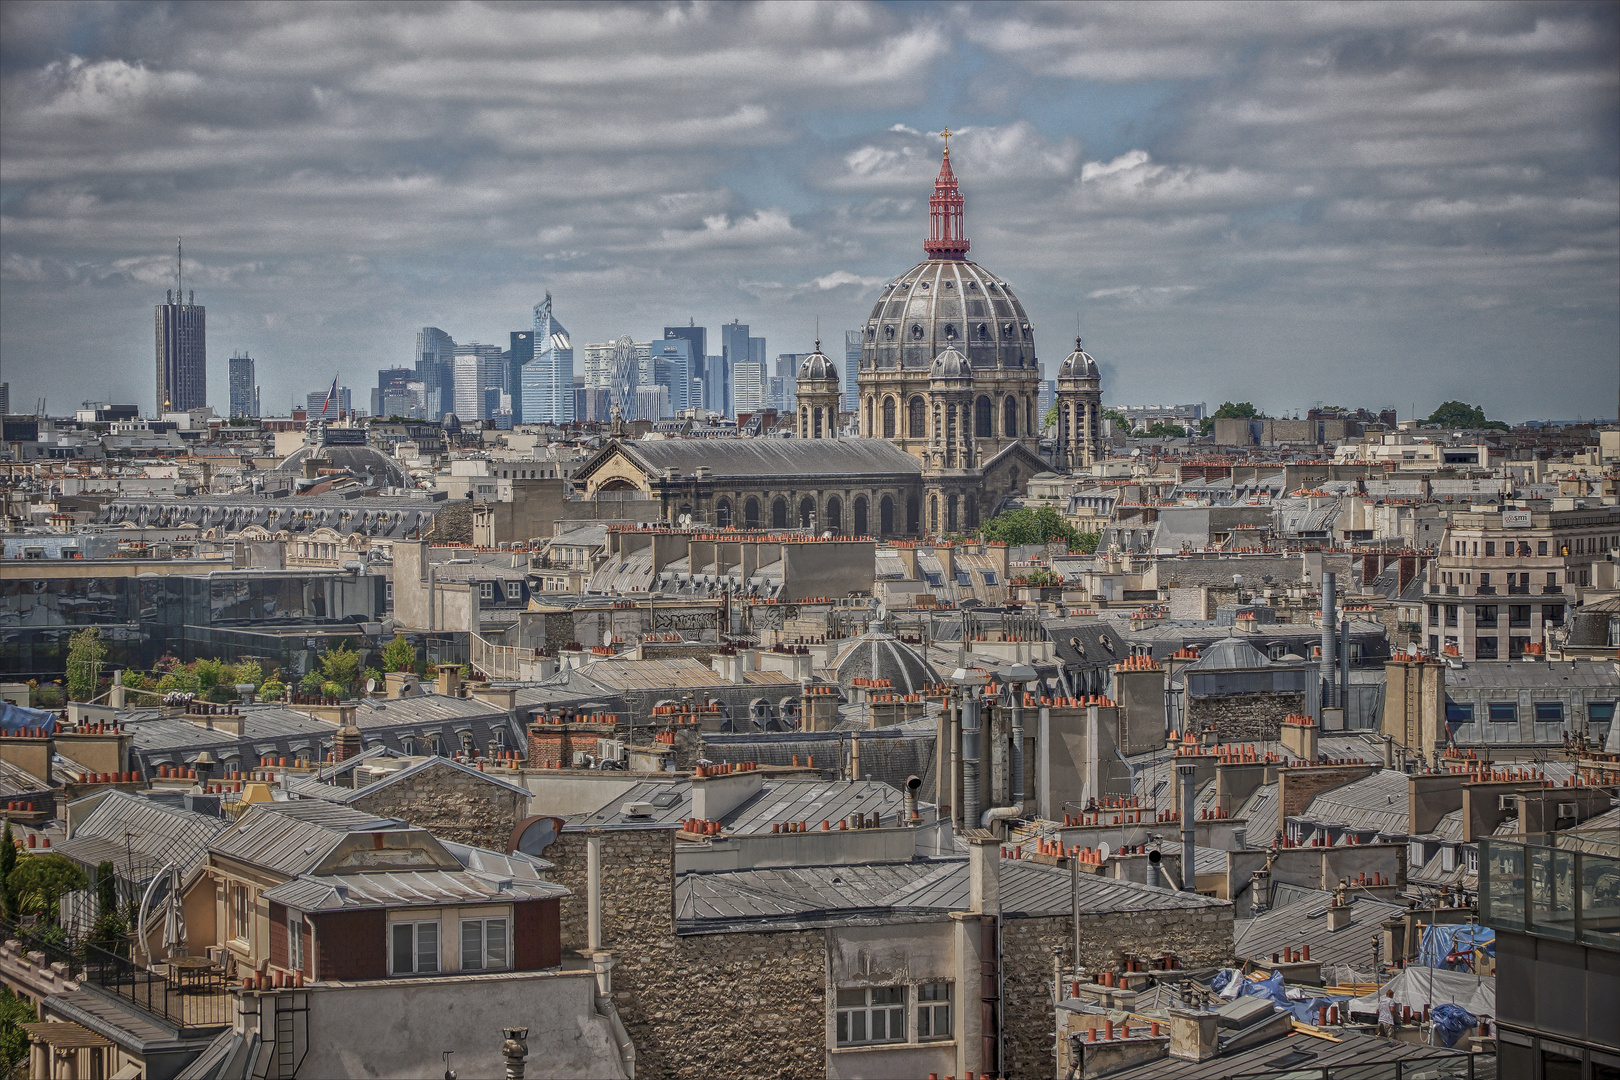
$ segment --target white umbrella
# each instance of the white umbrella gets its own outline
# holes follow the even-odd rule
[[[178,867],[171,864],[169,871],[169,894],[167,901],[162,942],[166,956],[186,955],[186,929],[181,892],[181,873]]]

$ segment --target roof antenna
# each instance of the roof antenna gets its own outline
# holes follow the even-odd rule
[[[183,256],[182,237],[177,237],[176,295],[175,304],[183,303],[182,281],[183,275]]]

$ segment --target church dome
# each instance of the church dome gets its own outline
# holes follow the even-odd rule
[[[408,487],[410,483],[397,460],[367,443],[365,429],[328,428],[323,426],[307,435],[305,445],[296,450],[275,467],[276,472],[302,474],[305,459],[312,457],[329,462],[329,468],[346,470],[357,477],[366,479],[371,487]]]
[[[940,259],[921,262],[884,287],[863,332],[863,366],[880,370],[929,367],[934,357],[948,347],[964,353],[974,370],[999,368],[1033,370],[1036,362],[1032,327],[1020,301],[1006,282],[979,265],[964,259]]]
[[[1064,359],[1059,368],[1058,379],[1099,379],[1099,374],[1095,360],[1081,348],[1081,340],[1077,337],[1074,350]]]
[[[806,356],[798,372],[797,379],[802,382],[807,381],[830,381],[836,383],[839,377],[832,360],[821,351],[818,339],[814,351]]]
[[[853,688],[855,679],[887,679],[896,693],[919,693],[943,680],[928,661],[914,648],[891,634],[871,631],[849,643],[838,653],[833,662],[838,684],[847,692]]]
[[[930,369],[930,376],[934,379],[972,379],[972,371],[967,358],[955,347],[948,347],[935,356]]]

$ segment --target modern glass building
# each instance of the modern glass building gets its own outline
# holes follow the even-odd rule
[[[736,410],[733,384],[737,365],[751,360],[749,326],[735,321],[721,328],[722,357],[721,372],[711,372],[709,409],[727,416],[735,416]]]
[[[418,379],[423,385],[424,405],[427,419],[442,420],[444,414],[453,410],[454,375],[452,366],[456,343],[450,335],[435,327],[423,327],[417,335],[416,368]]]
[[[858,411],[859,394],[858,387],[858,376],[862,347],[862,335],[859,329],[845,332],[845,354],[843,400],[843,410],[852,413]]]
[[[706,346],[706,327],[697,327],[693,320],[688,327],[667,326],[663,329],[665,342],[681,339],[688,343],[688,355],[690,359],[689,380],[703,384],[706,392],[694,398],[689,390],[680,397],[687,403],[680,408],[708,408],[707,395],[708,376]]]
[[[258,400],[254,360],[250,357],[238,354],[229,360],[229,417],[234,418],[253,418],[259,415]]]
[[[575,422],[574,367],[574,352],[568,331],[554,318],[551,295],[547,292],[543,301],[535,305],[532,348],[534,357],[520,369],[518,390],[513,395],[513,414],[522,423],[568,424]]]
[[[156,359],[156,404],[158,413],[186,411],[207,406],[206,369],[206,308],[194,304],[194,290],[188,303],[174,290],[169,290],[165,303],[155,307]]]

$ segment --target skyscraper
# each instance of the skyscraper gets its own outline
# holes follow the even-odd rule
[[[842,411],[851,412],[857,411],[859,398],[858,383],[858,375],[862,346],[862,335],[859,329],[845,332],[845,355]]]
[[[416,371],[412,368],[397,367],[378,370],[377,386],[371,390],[371,411],[373,416],[385,418],[391,416],[412,417],[413,403],[408,384],[416,380]]]
[[[515,422],[521,422],[522,410],[522,368],[534,358],[534,330],[511,331],[509,349],[503,354],[507,367],[507,389],[510,395],[511,410]]]
[[[454,346],[454,410],[459,420],[489,420],[487,391],[491,389],[504,392],[506,375],[505,362],[498,346],[476,343],[467,343]]]
[[[766,369],[763,363],[752,361],[744,361],[734,365],[735,403],[737,417],[762,410],[766,405]]]
[[[635,419],[637,414],[637,391],[639,383],[640,361],[635,344],[630,336],[624,335],[619,338],[615,344],[610,365],[610,407],[617,410],[619,417],[625,420]]]
[[[437,327],[423,327],[417,335],[416,374],[424,389],[424,406],[427,420],[441,420],[444,414],[453,410],[453,391],[454,377],[452,365],[455,343],[452,337]]]
[[[168,292],[165,303],[155,308],[156,365],[156,404],[158,413],[206,407],[206,309],[194,304],[194,290],[189,301],[183,296],[183,262],[180,245],[177,240],[176,288]]]
[[[229,360],[229,417],[234,418],[252,418],[258,416],[254,359],[237,353]]]
[[[693,366],[691,352],[692,344],[689,338],[681,337],[652,343],[650,380],[642,380],[667,388],[666,410],[669,416],[689,407],[690,372]]]
[[[664,340],[685,339],[689,344],[690,371],[689,377],[702,383],[706,389],[702,399],[692,399],[688,393],[680,395],[687,404],[677,407],[672,400],[672,408],[697,407],[707,407],[708,383],[706,344],[706,327],[697,327],[694,320],[689,320],[690,325],[686,327],[666,326],[664,332]]]
[[[352,394],[350,388],[340,385],[334,395],[329,387],[308,393],[306,397],[306,412],[310,419],[323,418],[329,420],[337,420],[339,416],[352,412]]]
[[[734,320],[732,324],[724,325],[721,330],[722,356],[721,372],[711,372],[710,409],[727,416],[735,416],[734,387],[733,389],[735,365],[750,361],[749,327]],[[717,381],[721,384],[717,387],[712,385]]]
[[[574,352],[568,332],[553,316],[551,296],[548,291],[543,301],[535,305],[531,347],[534,356],[520,371],[520,390],[512,396],[514,419],[522,423],[570,424],[576,420],[574,385]],[[518,351],[515,335],[513,351]]]

